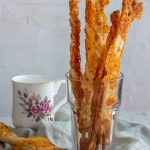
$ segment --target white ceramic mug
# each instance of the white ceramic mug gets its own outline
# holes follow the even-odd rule
[[[58,100],[57,104],[55,98],[57,96],[59,92],[62,92],[59,90],[62,84],[65,84],[65,89],[66,87],[66,81],[64,80],[52,80],[51,78],[40,75],[20,75],[12,78],[13,86],[13,111],[12,116],[13,122],[16,127],[30,127],[41,122],[42,120],[49,121],[53,121],[55,116],[56,111],[67,101],[66,96],[66,89],[64,93],[64,98]]]

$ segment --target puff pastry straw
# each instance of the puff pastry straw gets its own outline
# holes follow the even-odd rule
[[[107,49],[109,49],[109,47],[110,47],[113,40],[115,36],[117,29],[119,25],[120,17],[120,11],[118,10],[116,11],[115,11],[111,14],[110,19],[112,24],[110,30],[110,31],[107,38],[106,45]]]
[[[81,128],[81,124],[84,116],[82,115],[84,115],[81,110],[82,110],[81,108],[83,96],[84,93],[81,87],[81,84],[83,83],[80,82],[82,78],[82,75],[80,67],[81,58],[80,57],[80,27],[79,12],[79,0],[71,0],[69,1],[70,11],[70,17],[71,35],[70,52],[70,64],[71,68],[70,69],[69,76],[71,79],[71,84],[75,98],[75,101],[77,106],[77,110],[76,114],[78,117],[79,128],[80,128]],[[81,133],[81,130],[79,129],[80,131]]]
[[[139,19],[142,13],[143,7],[142,3],[135,0],[123,0],[121,16],[119,11],[114,11],[111,15],[111,19],[112,25],[110,29],[107,23],[107,18],[105,12],[106,7],[110,0],[86,0],[85,23],[86,21],[85,33],[86,37],[85,39],[86,59],[85,72],[83,77],[82,75],[80,65],[81,58],[80,57],[80,30],[79,9],[78,5],[80,0],[70,0],[70,17],[71,33],[70,56],[70,63],[71,67],[70,72],[70,77],[74,79],[78,79],[78,81],[75,80],[71,81],[73,91],[75,96],[77,108],[78,126],[80,134],[81,132],[80,143],[80,150],[98,150],[100,144],[102,145],[102,149],[105,150],[106,148],[106,144],[110,144],[110,127],[112,120],[112,109],[106,110],[107,106],[112,106],[117,98],[116,92],[118,84],[117,82],[111,82],[107,83],[104,81],[113,79],[119,77],[120,73],[120,61],[122,53],[126,40],[127,35],[131,22],[135,19]],[[96,80],[102,81],[100,85]]]
[[[131,23],[135,18],[140,18],[142,11],[143,8],[142,3],[134,1],[124,0],[123,2],[122,13],[120,18],[119,11],[115,11],[111,16],[112,26],[110,30],[110,32],[108,36],[107,43],[106,47],[110,49],[108,49],[108,53],[106,56],[106,60],[104,60],[104,68],[103,72],[105,75],[103,79],[104,80],[110,80],[119,76],[120,64],[120,60],[126,39],[127,34]],[[102,100],[102,104],[101,109],[102,107],[102,112],[98,115],[103,117],[99,117],[99,123],[96,123],[95,122],[96,126],[99,124],[100,125],[99,129],[101,130],[102,126],[102,121],[108,120],[108,128],[109,126],[109,122],[111,122],[111,115],[106,116],[106,118],[105,119],[104,111],[106,111],[107,104],[110,99],[112,101],[109,103],[112,103],[116,98],[114,94],[116,89],[117,84],[112,83],[111,85],[106,85],[103,95],[100,99]],[[102,139],[103,137],[107,138],[105,134],[105,136],[101,136],[101,133],[100,136]],[[102,144],[103,139],[99,140]],[[108,132],[110,130],[106,129],[104,129]],[[93,144],[93,141],[90,142]],[[98,127],[94,127],[97,129]],[[99,103],[101,103],[100,100]]]
[[[80,28],[81,24],[80,26],[80,21],[78,17],[79,15],[79,0],[71,0],[69,1],[70,9],[70,21],[71,31],[71,35],[70,52],[70,65],[71,67],[70,72],[70,76],[73,78],[77,79],[81,79],[81,73],[80,64],[81,60],[80,55]]]
[[[120,76],[120,66],[121,58],[124,47],[129,29],[131,24],[134,19],[140,19],[143,10],[143,6],[142,2],[139,2],[135,0],[123,0],[122,7],[122,12],[120,18],[119,16],[119,12],[117,11],[113,13],[111,17],[112,23],[113,24],[111,29],[112,35],[110,32],[110,36],[108,36],[107,45],[108,46],[110,45],[109,49],[104,66],[104,76],[103,80],[111,80]],[[117,101],[117,97],[115,96],[117,85],[118,87],[118,83],[114,81],[115,82],[111,81],[107,86],[105,91],[104,94],[102,108],[105,108],[108,104],[112,105],[116,98]],[[116,25],[116,32],[115,29],[114,27],[114,33],[113,30],[113,25],[115,28]],[[115,23],[119,21],[117,20],[120,20],[118,25]],[[113,32],[114,34],[115,32],[115,36],[114,36]],[[114,18],[115,16],[115,19],[112,18]]]
[[[112,42],[113,41],[117,31],[118,25],[119,27],[120,15],[120,11],[114,11],[111,15],[110,17],[112,25],[111,25],[110,29],[105,45],[105,49],[102,54],[101,61],[100,59],[101,63],[100,62],[98,70],[97,74],[96,79],[100,80],[102,79],[105,72],[104,71],[104,65],[108,52]]]
[[[70,11],[70,17],[71,35],[70,52],[70,66],[71,66],[69,74],[70,78],[75,79],[72,82],[72,86],[75,97],[78,104],[79,104],[83,94],[80,84],[82,83],[74,81],[76,80],[80,80],[82,79],[82,75],[80,65],[81,60],[80,53],[80,28],[81,24],[79,18],[79,0],[71,0],[69,1]]]
[[[94,80],[96,77],[97,71],[99,64],[101,61],[103,51],[105,51],[105,48],[107,36],[109,31],[109,27],[107,23],[107,18],[105,12],[106,7],[109,2],[108,0],[97,0],[93,1],[86,1],[86,30],[85,28],[86,34],[86,54],[87,58],[86,67],[86,71],[87,79],[92,80]],[[91,29],[92,31],[92,40],[88,40],[91,38]],[[90,41],[94,41],[92,42],[90,44]]]
[[[70,76],[72,80],[71,81],[73,92],[75,97],[76,109],[76,114],[78,118],[78,128],[81,134],[80,144],[80,148],[83,150],[86,150],[87,148],[87,142],[85,139],[85,133],[90,129],[86,127],[87,121],[89,122],[90,121],[86,119],[88,106],[89,105],[85,106],[85,98],[84,91],[82,85],[82,74],[80,68],[80,47],[79,49],[80,43],[80,21],[78,17],[79,15],[79,0],[70,0],[70,19],[71,31],[71,35],[70,54],[70,59],[71,57],[70,63],[71,67],[70,72]],[[90,40],[91,38],[89,34]],[[91,23],[93,22],[92,20]],[[93,40],[94,42],[94,39]]]
[[[106,73],[103,79],[106,80],[110,80],[116,78],[118,78],[120,75],[120,68],[121,58],[124,47],[129,29],[129,28],[131,24],[134,19],[139,19],[141,16],[143,8],[143,6],[141,2],[138,2],[134,0],[123,0],[122,9],[122,13],[120,17],[119,17],[119,13],[116,12],[117,17],[118,15],[118,19],[120,18],[119,25],[115,26],[117,27],[116,33],[111,43],[104,66],[105,72]],[[102,111],[103,109],[102,116],[104,113],[105,109],[109,102],[112,106],[116,99],[117,100],[118,100],[117,95],[115,95],[117,89],[118,83],[112,81],[105,86],[107,86],[105,91],[104,94],[102,106]],[[109,117],[105,117],[109,120],[111,120],[111,116],[107,116]],[[108,43],[108,47],[109,45],[109,40]],[[115,25],[115,21],[113,24]],[[109,37],[108,36],[108,41],[109,39]],[[105,130],[108,131],[108,129]]]
[[[129,29],[129,28],[131,24],[134,19],[140,19],[143,10],[143,6],[142,2],[138,2],[135,0],[123,0],[122,7],[122,12],[121,16],[120,16],[118,11],[116,11],[112,14],[111,19],[112,23],[112,27],[110,31],[110,33],[107,40],[107,46],[111,45],[110,46],[109,49],[104,65],[104,75],[103,80],[111,80],[119,77],[120,75],[120,68],[121,58],[124,47]],[[110,84],[108,84],[104,94],[102,108],[104,108],[108,103],[113,104],[115,97],[115,90],[119,84],[116,82],[111,81]],[[117,23],[118,21],[119,19],[119,24]]]
[[[79,0],[71,0],[69,1],[70,11],[70,17],[71,35],[70,52],[70,64],[71,68],[70,69],[69,76],[71,79],[71,84],[75,99],[75,102],[77,106],[77,113],[79,128],[80,128],[82,120],[83,120],[83,115],[81,109],[82,100],[83,96],[83,91],[81,87],[81,83],[82,75],[80,67],[81,58],[80,57],[80,27],[79,12]],[[82,131],[79,129],[80,133]]]
[[[126,40],[127,35],[131,22],[135,19],[139,19],[141,16],[143,8],[143,6],[142,2],[138,2],[135,0],[123,0],[122,9],[122,13],[121,15],[119,24],[114,38],[110,46],[105,63],[104,67],[106,75],[105,75],[104,79],[107,80],[115,78],[119,76],[120,70],[120,58],[122,54],[122,51],[124,47]]]
[[[96,14],[95,1],[93,0],[86,0],[86,4],[85,17],[85,24],[86,22],[85,33],[86,36],[85,41],[86,57],[86,58],[85,75],[86,79],[90,79],[90,80],[94,79],[96,71],[97,65],[95,64],[96,60],[94,59],[96,59],[95,48],[95,28]]]
[[[109,4],[109,0],[96,0],[96,23],[95,28],[96,32],[95,43],[95,52],[98,58],[98,60],[94,63],[97,63],[97,68],[96,72],[95,79],[99,80],[101,79],[102,71],[102,67],[104,59],[104,55],[108,54],[107,53],[107,49],[106,44],[107,38],[109,31],[109,26],[107,22],[106,10],[106,6]]]
[[[96,64],[96,72],[94,78],[94,80],[100,80],[96,83],[95,81],[95,84],[93,88],[94,92],[92,100],[92,109],[91,107],[92,113],[92,117],[93,127],[91,128],[94,128],[92,138],[91,136],[91,141],[92,141],[90,145],[90,149],[94,149],[95,150],[97,146],[97,140],[99,140],[96,136],[97,132],[99,132],[97,127],[95,127],[95,122],[97,122],[99,114],[99,111],[101,107],[102,99],[98,99],[99,96],[98,95],[103,93],[103,85],[99,85],[100,84],[102,83],[98,82],[101,80],[102,71],[102,67],[104,58],[103,58],[105,53],[107,53],[106,50],[107,52],[106,46],[106,42],[109,30],[109,27],[107,23],[107,19],[105,11],[107,6],[109,2],[108,0],[96,0],[95,5],[96,9],[96,13],[95,30],[96,34],[95,35],[95,48],[96,60],[95,58],[93,62]],[[100,71],[101,73],[101,74],[99,73]],[[97,85],[98,84],[98,87]]]

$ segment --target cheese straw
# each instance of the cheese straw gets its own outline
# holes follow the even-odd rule
[[[105,86],[104,93],[103,91],[103,96],[101,98],[102,103],[101,107],[101,111],[99,112],[99,116],[100,116],[98,120],[98,124],[102,124],[101,125],[99,128],[100,139],[99,140],[101,144],[105,147],[103,141],[105,141],[105,144],[109,144],[110,140],[110,128],[112,120],[112,111],[114,111],[110,108],[111,109],[107,109],[108,106],[112,106],[118,99],[116,94],[116,90],[118,90],[110,87],[117,81],[112,81],[108,82],[104,82]],[[107,38],[106,46],[106,50],[103,55],[103,58],[101,70],[99,70],[99,76],[102,72],[104,65],[105,60],[110,46],[115,36],[116,31],[119,24],[120,18],[120,11],[114,11],[111,15],[110,17],[112,24],[110,31]],[[102,77],[102,74],[101,75]],[[117,89],[117,86],[116,87]],[[105,139],[104,138],[105,136]]]
[[[142,12],[143,8],[143,4],[135,0],[123,0],[122,7],[122,12],[118,11],[114,11],[111,15],[111,22],[112,24],[110,28],[107,23],[106,11],[106,7],[110,0],[86,0],[85,21],[85,41],[86,57],[85,72],[83,76],[80,68],[80,30],[79,9],[79,0],[70,0],[70,19],[71,33],[70,56],[70,72],[69,77],[74,80],[71,80],[72,89],[74,94],[75,100],[77,120],[78,124],[78,129],[80,133],[80,150],[98,150],[100,145],[102,146],[102,150],[106,150],[106,145],[110,145],[110,130],[113,118],[113,105],[118,102],[117,92],[118,88],[118,83],[117,79],[120,75],[120,70],[121,58],[124,47],[126,40],[128,31],[131,24],[134,19],[140,19]]]
[[[109,28],[109,27],[107,24],[107,20],[105,12],[106,5],[108,4],[108,1],[104,0],[101,1],[99,0],[96,1],[97,15],[97,22],[96,27],[97,25],[96,31],[97,35],[96,44],[97,52],[99,52],[100,58],[99,57],[98,71],[96,75],[96,79],[100,80],[102,75],[104,62],[106,58],[108,52],[109,46],[108,41],[111,43],[113,37],[115,33],[115,28],[117,25],[119,20],[118,17],[118,12],[114,12],[111,16],[112,25],[110,29],[109,36],[108,34]],[[101,135],[101,130],[104,129],[102,122],[108,122],[108,120],[111,117],[104,118],[103,113],[100,111],[102,104],[104,90],[103,83],[100,83],[103,85],[99,85],[101,86],[95,88],[94,91],[93,101],[97,101],[95,102],[93,102],[93,109],[91,110],[95,111],[95,108],[96,106],[99,111],[95,112],[99,114],[95,115],[93,111],[94,115],[93,122],[97,122],[98,121],[97,125],[95,124],[97,126],[101,124],[103,126],[99,127],[93,127],[95,128],[95,133],[93,131],[93,135],[90,146],[91,149],[97,149],[98,145],[96,145],[98,139],[94,137],[96,136],[94,135],[98,132],[100,133],[100,137],[102,140]],[[99,130],[100,131],[96,131],[98,128]],[[108,39],[107,40],[107,35],[108,35]],[[101,95],[100,97],[97,95]],[[96,117],[99,116],[99,118]],[[99,97],[98,99],[96,98]],[[106,112],[106,107],[105,110]],[[107,114],[109,113],[104,113]],[[113,36],[112,34],[113,32]],[[110,126],[110,123],[109,124]]]
[[[104,77],[105,80],[107,80],[115,78],[119,76],[120,70],[120,60],[122,53],[122,51],[124,47],[126,40],[127,34],[131,23],[135,18],[139,19],[142,13],[143,7],[142,3],[135,0],[123,0],[122,9],[122,13],[121,15],[119,24],[114,38],[110,46],[105,63],[105,70],[106,74]]]
[[[71,0],[69,1],[70,11],[70,21],[71,31],[71,35],[70,52],[70,66],[71,66],[69,75],[70,77],[71,78],[80,80],[81,78],[82,80],[82,75],[80,67],[81,58],[80,57],[80,26],[80,21],[78,15],[79,17],[79,0]],[[81,88],[80,87],[80,83],[72,82],[72,86],[74,94],[78,103],[80,103],[81,99],[82,99],[82,95],[83,93]]]
[[[95,29],[96,33],[95,38],[95,54],[96,52],[97,59],[94,59],[93,63],[94,62],[97,68],[96,67],[96,72],[94,78],[95,79],[100,81],[101,80],[102,72],[104,70],[102,70],[104,59],[104,55],[108,54],[107,53],[106,43],[109,30],[109,27],[107,23],[107,19],[105,11],[106,7],[109,2],[108,0],[96,0],[96,16]],[[101,93],[101,94],[100,98],[102,96],[104,91],[103,90],[103,85],[98,86],[98,87],[94,85],[94,93],[92,101],[92,109],[91,107],[92,113],[92,121],[94,125],[93,128],[96,129],[94,130],[91,138],[90,149],[97,149],[97,143],[96,145],[98,139],[96,137],[97,132],[99,132],[97,127],[96,127],[97,125],[93,122],[97,122],[99,118],[98,119],[99,113],[99,111],[101,107],[102,103],[102,98],[97,99],[99,93]],[[99,82],[98,82],[98,84],[103,84]],[[96,111],[95,109],[96,107]]]
[[[73,79],[75,79],[71,81],[72,89],[73,89],[73,93],[75,98],[75,102],[78,107],[79,108],[81,108],[81,104],[83,96],[83,91],[81,87],[81,83],[80,80],[82,79],[82,75],[80,67],[81,58],[80,57],[80,27],[79,12],[79,0],[71,0],[69,1],[70,11],[70,17],[71,35],[70,52],[70,67],[69,78]],[[83,114],[80,110],[80,109],[77,109],[77,114],[79,125],[79,129],[83,119]],[[75,82],[78,80],[79,80],[79,82]],[[81,130],[80,131],[81,133]]]
[[[86,57],[85,75],[85,78],[90,80],[94,79],[96,71],[97,65],[95,64],[96,60],[94,59],[97,59],[95,52],[95,27],[96,15],[96,11],[95,4],[94,0],[86,0],[86,4],[85,17],[85,24],[86,22],[85,33],[86,36],[85,41]]]
[[[96,13],[95,4],[94,0],[86,0],[85,19],[85,25],[86,23],[85,30],[85,34],[86,36],[85,40],[86,58],[86,64],[85,69],[84,80],[93,80],[96,72],[96,65],[94,65],[93,59],[96,59],[95,50],[95,23]],[[85,150],[87,150],[89,146],[89,142],[91,134],[91,123],[92,125],[91,118],[91,105],[93,93],[93,87],[92,83],[87,82],[83,82],[81,86],[84,92],[83,98],[81,103],[81,107],[79,109],[79,114],[80,118],[78,120],[79,128],[80,134],[81,132],[80,145],[80,149]]]
[[[142,3],[138,3],[134,1],[132,2],[128,0],[124,0],[123,3],[122,14],[120,19],[119,11],[114,12],[111,16],[112,26],[110,30],[110,32],[108,36],[107,42],[108,54],[104,55],[107,56],[105,61],[104,59],[104,69],[107,69],[102,73],[106,74],[103,79],[104,80],[110,80],[119,77],[120,63],[121,54],[125,44],[126,38],[131,22],[136,18],[140,18],[140,17],[142,10]],[[110,113],[106,112],[107,110],[108,104],[113,104],[117,98],[115,94],[116,93],[117,83],[112,82],[110,86],[109,84],[111,83],[106,83],[105,88],[103,95],[99,101],[100,104],[102,100],[102,106],[101,104],[102,113],[100,110],[99,116],[99,120],[98,118],[99,123],[93,123],[97,125],[96,126],[100,125],[99,130],[100,130],[100,141],[101,145],[103,140],[102,135],[106,133],[101,133],[102,131],[106,131],[109,132],[110,125],[112,117],[111,112]],[[103,121],[104,123],[106,119],[107,123],[107,127],[103,126]],[[107,136],[103,136],[108,139],[107,140],[105,139],[106,144],[108,144],[109,140]],[[95,141],[95,136],[94,134],[93,138]],[[94,141],[93,141],[91,141],[92,145],[93,145]],[[127,15],[128,13],[130,14],[131,13],[133,15]],[[93,127],[97,129],[99,127]],[[93,147],[94,150],[97,147]],[[124,25],[123,27],[120,25]]]
[[[70,7],[70,21],[71,31],[71,35],[70,52],[70,65],[71,67],[70,72],[70,76],[73,78],[77,79],[81,79],[82,74],[81,73],[80,64],[81,60],[80,55],[80,28],[81,24],[80,26],[80,21],[78,17],[79,15],[79,9],[78,4],[79,6],[79,0],[71,0],[69,1]]]
[[[116,21],[118,22],[119,17],[120,19],[119,23],[120,24],[116,26],[116,32],[115,37],[114,34],[110,34],[114,37],[112,41],[112,42],[109,41],[110,37],[108,35],[108,39],[107,46],[109,46],[110,45],[109,49],[105,63],[104,68],[105,75],[103,79],[104,80],[110,80],[116,78],[118,78],[120,75],[120,65],[122,53],[126,41],[127,33],[128,33],[131,22],[135,19],[139,19],[141,15],[143,8],[142,3],[134,1],[128,0],[124,0],[123,2],[122,13],[120,18],[119,15],[119,12],[114,12],[114,16],[116,13],[118,19]],[[117,88],[118,84],[117,81],[110,83],[109,82],[105,90],[103,98],[102,109],[102,115],[103,115],[105,119],[104,113],[105,115],[106,113],[106,106],[107,108],[109,103],[109,105],[113,105],[114,102],[118,100],[117,95],[115,95]],[[111,114],[109,117],[109,115],[105,118],[107,119],[108,119],[110,123],[112,118]],[[112,21],[112,22],[115,27],[115,21],[114,24],[112,19]],[[112,18],[113,20],[113,16],[112,14]],[[105,130],[108,131],[108,129]]]
[[[105,54],[106,56],[107,54],[107,49],[106,44],[107,38],[109,31],[109,27],[107,22],[107,18],[105,10],[106,10],[106,6],[108,5],[109,1],[110,0],[96,0],[96,23],[95,28],[96,32],[95,47],[95,52],[98,58],[98,60],[94,62],[97,63],[97,68],[95,78],[96,79],[100,80],[102,75],[102,68]]]
[[[115,36],[117,29],[119,25],[120,17],[120,11],[118,10],[116,11],[115,11],[111,14],[110,18],[112,25],[110,29],[110,31],[108,35],[106,45],[107,49],[109,49],[109,47],[110,47],[113,40]]]

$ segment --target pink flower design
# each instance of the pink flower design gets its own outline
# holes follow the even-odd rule
[[[40,106],[38,105],[34,105],[33,107],[32,105],[31,111],[33,115],[35,115],[39,113],[40,111]]]
[[[35,122],[39,122],[40,120],[45,118],[49,118],[51,117],[52,109],[51,100],[48,99],[47,96],[42,100],[40,95],[39,94],[37,95],[33,93],[30,97],[28,94],[28,92],[26,89],[25,92],[20,92],[22,91],[18,90],[18,96],[21,101],[18,104],[23,108],[23,112],[22,113],[27,115],[27,118],[32,117]]]
[[[45,104],[44,102],[43,109],[46,113],[47,112],[48,112],[50,107],[48,102],[46,102]]]

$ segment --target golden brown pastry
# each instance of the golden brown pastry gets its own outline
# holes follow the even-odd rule
[[[122,7],[122,12],[118,11],[114,11],[111,15],[111,20],[112,24],[110,28],[107,23],[107,19],[105,11],[106,7],[110,0],[86,0],[85,21],[85,41],[86,57],[85,72],[83,77],[80,68],[80,51],[79,47],[80,33],[80,22],[78,18],[79,13],[78,0],[70,0],[70,19],[72,31],[71,38],[72,40],[70,50],[71,48],[71,55],[70,59],[71,64],[70,77],[74,79],[80,79],[80,81],[71,81],[73,91],[75,98],[75,102],[77,106],[77,112],[78,128],[81,135],[80,140],[80,150],[98,150],[99,145],[101,144],[103,150],[106,150],[106,145],[110,143],[110,127],[112,120],[112,109],[105,109],[109,106],[112,106],[118,101],[116,93],[118,83],[117,81],[105,82],[105,80],[111,80],[119,77],[120,73],[120,65],[122,52],[125,44],[127,35],[131,22],[135,19],[139,19],[142,13],[143,7],[142,3],[135,0],[123,0]],[[92,82],[85,82],[90,81]]]
[[[85,79],[91,80],[94,79],[97,67],[96,63],[95,65],[96,60],[94,59],[97,59],[95,51],[95,29],[96,13],[95,2],[92,0],[86,0],[86,4],[85,17],[85,24],[86,22],[85,30],[85,34],[86,36],[85,41],[86,57],[85,75]]]
[[[110,29],[110,31],[108,35],[106,45],[106,46],[108,50],[111,45],[117,31],[118,25],[119,27],[120,15],[120,11],[118,10],[116,11],[115,11],[111,14],[110,18],[112,25]]]
[[[120,70],[120,61],[122,53],[126,40],[127,35],[131,22],[135,19],[139,19],[142,13],[143,7],[142,3],[135,0],[123,0],[122,8],[122,12],[119,23],[115,36],[110,46],[105,63],[104,70],[105,68],[105,75],[104,79],[106,80],[115,78],[119,76]]]
[[[107,40],[107,45],[108,51],[106,59],[104,62],[104,66],[103,75],[104,75],[103,80],[110,80],[116,78],[120,76],[120,63],[123,49],[126,41],[127,33],[128,33],[131,22],[135,19],[139,19],[142,13],[143,7],[141,2],[138,2],[134,0],[123,0],[122,13],[120,17],[119,11],[115,11],[111,16],[112,26]],[[107,124],[109,126],[104,128],[109,134],[110,125],[112,117],[110,109],[110,113],[106,112],[106,108],[109,106],[107,105],[112,106],[118,100],[117,95],[115,95],[117,88],[118,84],[117,81],[113,81],[108,83],[105,86],[104,94],[102,100],[102,111],[99,116],[102,116],[103,120],[102,121],[99,117],[99,124],[101,124],[100,128],[103,128],[102,122],[105,120],[108,120]],[[109,142],[109,138],[107,134],[105,132],[104,134],[105,138],[105,142],[107,143]],[[100,142],[102,145],[103,141],[102,132],[101,134],[101,138],[102,137]],[[104,115],[107,114],[106,116]]]
[[[70,52],[70,68],[69,77],[74,80],[71,80],[71,84],[76,101],[76,105],[80,107],[81,107],[81,104],[83,96],[83,92],[81,86],[81,82],[79,80],[83,79],[82,78],[82,75],[80,65],[81,58],[80,57],[80,28],[79,11],[79,0],[71,0],[69,1],[70,11],[70,17],[71,35]],[[80,110],[77,109],[77,114],[79,122],[82,122],[83,118],[83,115]],[[79,128],[80,126],[82,124],[79,124]],[[77,82],[78,79],[79,82]]]
[[[102,75],[102,69],[104,58],[107,54],[108,51],[106,46],[107,38],[108,34],[110,29],[108,24],[107,21],[106,11],[106,7],[109,3],[109,0],[96,0],[96,30],[95,28],[96,32],[95,47],[95,51],[98,58],[98,60],[94,63],[98,63],[97,69],[95,77],[96,80],[100,80]]]
[[[79,15],[79,9],[78,4],[79,6],[79,0],[71,0],[69,1],[70,9],[70,21],[71,31],[71,35],[70,52],[70,67],[71,65],[70,72],[70,77],[76,79],[81,79],[82,76],[80,66],[81,59],[80,56],[80,21],[78,17]]]
[[[8,144],[12,145],[13,149],[16,150],[66,150],[61,148],[56,147],[53,143],[48,140],[47,138],[38,136],[26,138],[19,137],[14,133],[12,132],[11,128],[10,128],[6,125],[2,123],[0,123],[0,142],[8,143]]]

